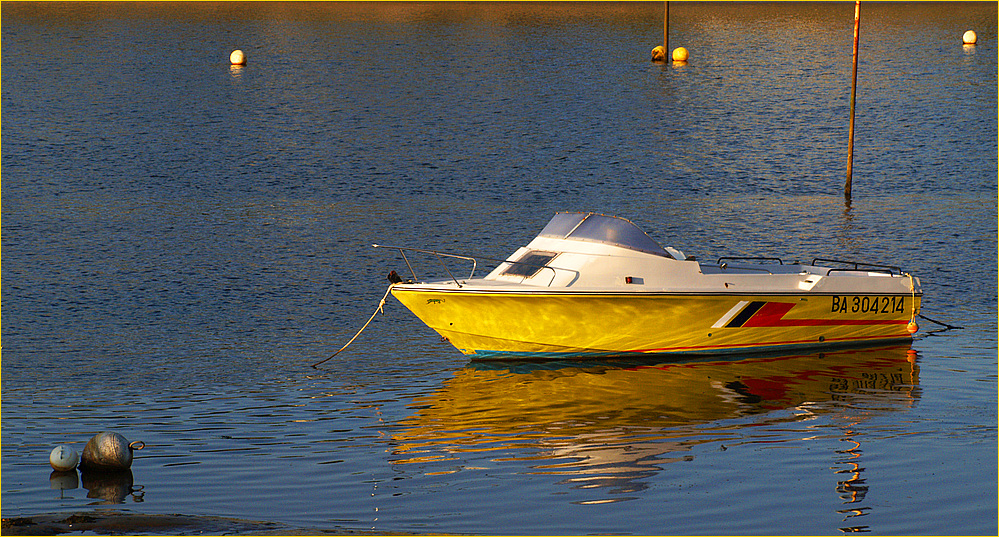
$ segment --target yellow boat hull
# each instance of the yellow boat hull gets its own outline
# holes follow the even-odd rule
[[[908,324],[919,310],[920,295],[758,295],[576,292],[554,291],[520,292],[433,288],[404,284],[393,287],[392,294],[414,314],[463,353],[481,358],[633,355],[667,353],[706,354],[732,352],[756,352],[809,347],[911,340]]]

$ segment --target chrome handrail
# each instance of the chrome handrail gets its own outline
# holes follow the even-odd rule
[[[848,269],[834,268],[827,272],[840,271],[880,272],[887,272],[894,276],[896,271],[900,277],[903,273],[901,268],[896,266],[870,263],[847,260],[843,260],[820,258],[814,258],[811,265],[815,267],[817,262],[830,263],[837,263],[847,265],[853,265],[854,269]],[[874,270],[865,269],[859,268],[862,267],[872,267]]]
[[[380,245],[378,244],[371,245],[376,248],[386,248],[398,250],[402,256],[411,272],[414,281],[420,280],[404,252],[404,250],[412,251],[434,255],[454,282],[460,288],[461,284],[453,275],[441,257],[442,256],[467,260],[472,262],[472,268],[470,274],[466,279],[471,279],[477,267],[477,263],[476,259],[471,257],[448,253],[409,247]]]
[[[553,275],[550,281],[548,282],[547,287],[551,287],[551,286],[558,274],[557,273],[558,270],[564,270],[568,271],[577,272],[570,269],[563,269],[546,265],[540,266],[540,267],[538,272],[545,269],[553,270]],[[529,279],[534,277],[537,273],[531,276],[523,275],[521,277],[521,283],[522,283]],[[522,262],[505,261],[506,260],[502,262],[518,264]],[[540,265],[535,264],[523,263],[521,264],[528,264],[532,266],[538,266]]]
[[[732,266],[727,263],[722,262],[718,265],[721,270],[741,270],[752,271],[765,272],[771,275],[774,273],[769,270],[761,267],[743,266]]]
[[[781,258],[774,257],[736,257],[726,256],[718,259],[717,263],[720,264],[725,260],[738,261],[776,261],[782,265],[784,264]]]
[[[413,277],[413,281],[419,281],[419,277],[416,274],[404,251],[411,251],[428,254],[436,256],[445,270],[458,287],[462,287],[461,283],[457,280],[440,257],[442,256],[467,260],[473,263],[472,269],[469,275],[466,279],[472,279],[477,266],[477,260],[473,257],[431,250],[409,247],[395,246],[372,244],[374,248],[385,248],[398,250],[406,263]],[[553,271],[553,275],[548,284],[549,288],[557,276],[557,271],[561,270],[578,273],[576,270],[532,263],[479,256],[478,258],[487,261],[493,261],[501,263],[518,264],[525,264],[533,266],[540,266],[539,270],[548,269]]]

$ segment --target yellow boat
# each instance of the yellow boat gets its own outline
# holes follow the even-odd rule
[[[393,272],[391,294],[460,351],[477,359],[523,357],[551,358],[620,356],[676,353],[693,354],[768,352],[849,344],[864,345],[911,340],[922,294],[919,280],[897,267],[817,258],[810,264],[785,262],[776,258],[723,258],[708,264],[671,247],[662,247],[628,219],[594,213],[558,213],[528,245],[517,250],[484,277],[473,277],[478,261],[471,257],[397,246],[414,277],[405,282]],[[450,279],[420,282],[406,254],[407,250],[469,261],[473,266],[468,278],[457,279],[445,263]]]

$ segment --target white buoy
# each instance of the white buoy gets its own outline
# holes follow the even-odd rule
[[[79,461],[79,456],[73,448],[67,445],[59,445],[51,451],[49,459],[50,464],[54,470],[63,472],[72,470],[76,468]]]
[[[233,51],[230,55],[230,63],[233,65],[246,65],[246,57],[242,50],[238,49]]]
[[[673,61],[678,62],[686,62],[689,57],[689,53],[687,49],[683,47],[679,47],[674,49],[672,53],[672,57]]]
[[[106,471],[111,470],[124,470],[129,468],[133,460],[132,450],[144,448],[144,443],[140,441],[129,443],[122,435],[112,432],[101,432],[89,440],[84,449],[81,460],[81,469],[87,468]]]
[[[977,41],[977,33],[972,30],[967,30],[963,35],[963,44],[975,44]]]

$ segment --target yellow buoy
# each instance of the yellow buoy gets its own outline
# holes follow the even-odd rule
[[[973,30],[969,30],[963,34],[963,44],[975,44],[977,41],[977,34]]]
[[[652,56],[651,57],[652,61],[657,61],[657,62],[666,60],[666,49],[661,45],[656,47],[651,51]]]
[[[237,49],[233,51],[230,55],[230,61],[232,65],[246,65],[246,57],[242,50]]]
[[[687,50],[683,47],[679,47],[674,49],[672,53],[672,57],[673,61],[684,62],[688,60],[689,54]]]

